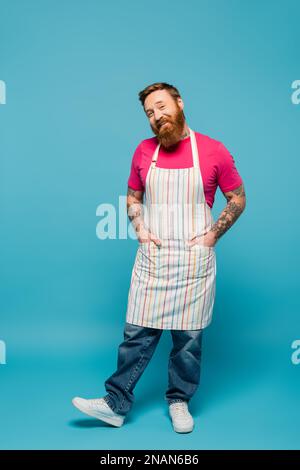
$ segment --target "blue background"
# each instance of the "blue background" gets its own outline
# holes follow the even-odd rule
[[[299,133],[300,105],[291,104],[292,82],[300,78],[299,61],[299,2],[223,0],[173,2],[135,0],[127,1],[0,1],[0,77],[7,85],[7,104],[0,106],[1,196],[1,308],[0,339],[6,341],[7,363],[0,366],[1,419],[0,446],[4,449],[252,449],[299,449],[299,408],[300,367],[291,363],[291,343],[300,337],[299,302],[299,216]],[[115,370],[118,346],[122,338],[130,276],[138,241],[133,239],[100,240],[96,235],[96,208],[104,202],[118,206],[119,196],[126,195],[132,153],[140,141],[153,135],[138,98],[138,92],[154,81],[166,81],[176,86],[182,94],[188,126],[223,142],[232,153],[246,187],[247,207],[239,220],[217,243],[217,293],[213,321],[204,336],[201,384],[189,407],[195,418],[195,432],[177,435],[172,429],[164,399],[171,336],[165,331],[153,358],[135,389],[136,402],[123,427],[118,429],[83,415],[70,404],[76,394],[90,399],[104,395],[104,380]],[[216,219],[226,202],[219,189],[212,213]]]

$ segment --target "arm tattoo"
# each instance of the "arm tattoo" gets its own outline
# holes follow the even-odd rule
[[[130,196],[137,197],[137,194],[141,192],[136,190],[135,190],[129,187],[128,186],[127,196]]]
[[[245,193],[243,184],[236,188],[236,189],[226,193],[224,193],[227,200],[230,200],[231,196],[227,196],[230,194],[235,195],[241,197],[245,197]]]
[[[143,191],[137,190],[131,189],[133,188],[128,187],[127,196],[127,212],[128,216],[134,227],[137,232],[139,232],[143,225],[143,210],[142,205]]]
[[[235,222],[243,211],[245,207],[245,193],[244,189],[243,184],[234,190],[224,193],[224,195],[228,201],[226,207],[222,212],[218,219],[210,230],[214,232],[216,239],[219,239]]]

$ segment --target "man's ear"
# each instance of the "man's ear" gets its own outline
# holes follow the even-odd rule
[[[182,111],[184,107],[184,103],[182,99],[181,98],[177,98],[177,102],[179,106],[181,109]]]

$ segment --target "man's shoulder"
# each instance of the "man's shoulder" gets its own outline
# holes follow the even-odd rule
[[[148,138],[146,138],[141,140],[138,144],[136,148],[138,150],[142,153],[146,153],[146,154],[157,146],[158,141],[156,136]]]
[[[206,134],[196,131],[194,131],[197,142],[203,146],[204,145],[209,149],[215,150],[221,143],[220,141],[216,139],[211,137]]]
[[[156,145],[158,142],[158,140],[156,136],[155,136],[141,140],[140,144],[138,145],[151,146]]]

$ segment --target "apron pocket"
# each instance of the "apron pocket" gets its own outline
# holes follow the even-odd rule
[[[202,244],[197,243],[192,246],[188,248],[193,249],[197,249],[197,247],[201,250],[209,252],[212,251],[214,251],[215,248],[213,247],[206,246]]]
[[[152,276],[155,274],[156,264],[157,252],[157,248],[154,242],[150,241],[151,242],[139,242],[137,261],[137,269],[141,276],[142,275]]]
[[[214,247],[209,247],[198,243],[187,249],[190,251],[189,264],[188,278],[195,279],[200,282],[210,279],[214,272],[215,258],[215,252]]]

